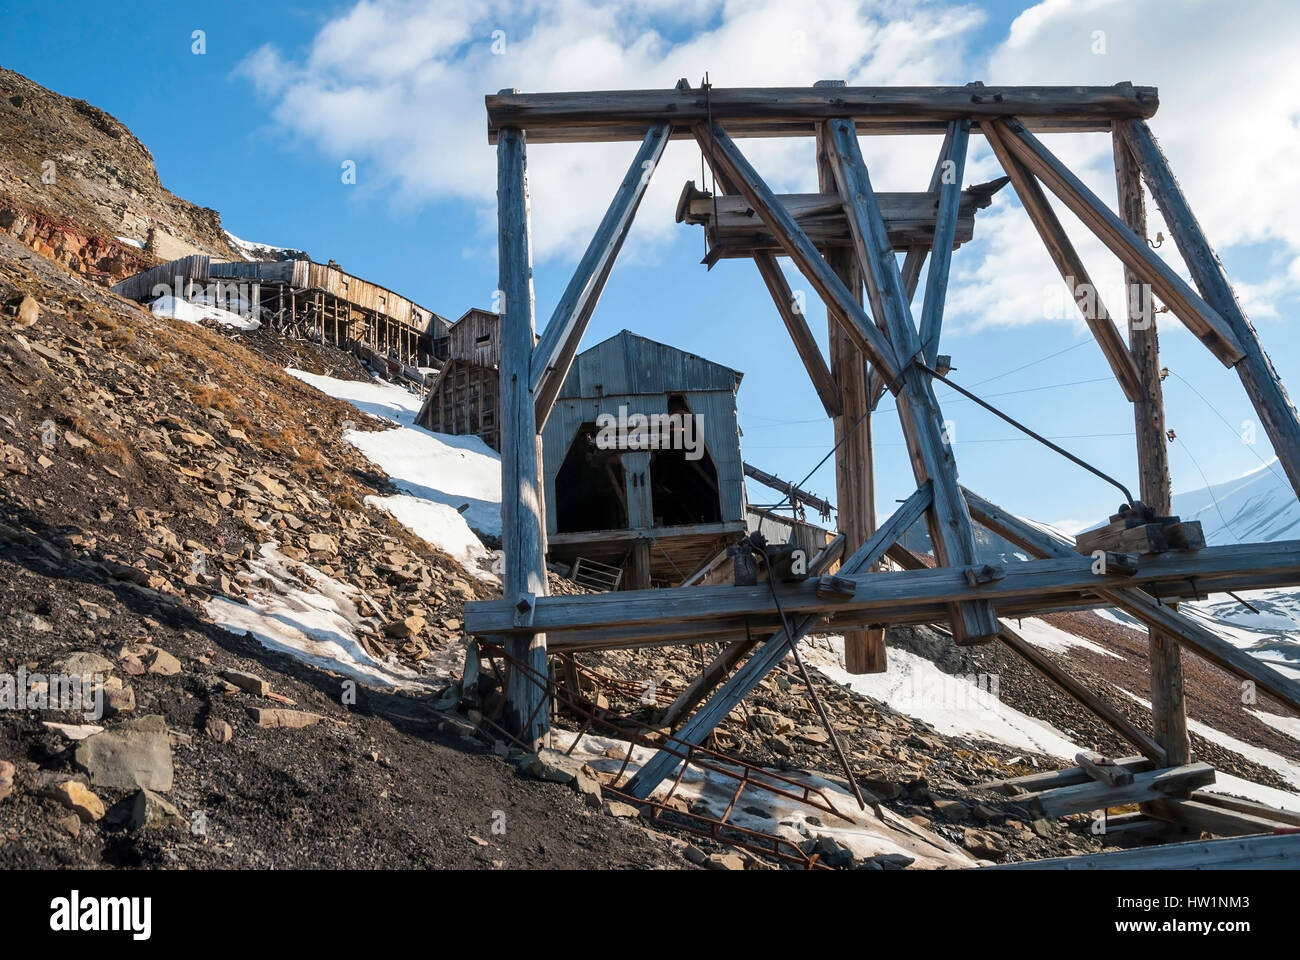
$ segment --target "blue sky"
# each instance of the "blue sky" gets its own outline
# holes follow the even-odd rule
[[[793,84],[840,77],[855,83],[1141,83],[1161,87],[1162,107],[1152,122],[1283,378],[1300,389],[1291,322],[1300,281],[1300,177],[1291,158],[1300,142],[1300,85],[1295,58],[1300,22],[1292,5],[1277,3],[1069,0],[1042,3],[947,4],[914,0],[783,2],[706,0],[472,4],[446,3],[216,4],[133,3],[130,16],[98,4],[7,5],[0,31],[0,62],[59,92],[88,100],[123,120],[153,152],[163,184],[185,199],[219,210],[227,228],[244,239],[305,249],[455,318],[470,306],[487,306],[496,287],[493,150],[487,145],[482,95],[510,85],[528,90],[671,86],[680,75],[725,86]],[[672,203],[686,178],[699,179],[699,154],[691,144],[672,143],[587,335],[589,345],[625,327],[744,371],[739,399],[746,459],[792,480],[800,480],[829,449],[832,433],[752,263],[726,262],[706,272],[699,230],[672,224]],[[943,351],[954,355],[955,379],[1135,487],[1131,412],[1085,328],[1060,302],[1061,283],[1009,190],[976,221],[976,241],[958,251]],[[1239,475],[1272,458],[1262,428],[1253,447],[1238,436],[1254,415],[1234,374],[1225,370],[1170,317],[1161,326],[1176,491]],[[962,481],[1021,513],[1073,525],[1105,518],[1119,493],[940,387],[940,401],[953,422]],[[538,324],[543,326],[636,145],[536,146],[531,152]],[[925,189],[937,144],[928,138],[874,138],[863,145],[878,189]],[[888,397],[875,418],[879,509],[885,514],[915,486]],[[778,190],[815,189],[810,143],[744,141],[742,147]],[[1115,195],[1107,139],[1098,135],[1048,140],[1107,201]],[[1066,211],[1063,220],[1102,288],[1119,271]],[[998,175],[981,140],[973,137],[968,183]],[[834,498],[829,464],[806,485]],[[814,304],[810,320],[824,343],[825,315]],[[357,163],[357,184],[340,182],[346,159]],[[206,54],[192,53],[192,31],[205,30]],[[497,29],[506,48],[491,52]]]

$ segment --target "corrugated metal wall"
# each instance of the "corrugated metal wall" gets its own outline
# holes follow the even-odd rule
[[[740,376],[735,371],[699,357],[624,331],[578,355],[542,433],[546,503],[556,503],[555,479],[578,428],[605,413],[618,417],[620,406],[625,406],[628,414],[667,414],[669,394],[682,395],[692,414],[698,415],[705,446],[717,470],[722,521],[726,522],[746,520],[743,467],[737,420],[735,386]],[[556,533],[555,510],[547,510],[548,534]]]

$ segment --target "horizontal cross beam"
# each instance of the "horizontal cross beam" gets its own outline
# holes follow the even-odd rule
[[[941,567],[913,571],[840,573],[845,594],[830,599],[818,596],[820,580],[776,586],[777,597],[786,613],[849,617],[885,616],[899,606],[987,600],[999,604],[1004,600],[1087,592],[1112,592],[1168,582],[1231,576],[1239,581],[1300,584],[1300,540],[1258,544],[1238,544],[1208,548],[1193,552],[1173,552],[1142,557],[1134,572],[1096,573],[1093,558],[1072,552],[1054,558],[1009,563],[1002,578],[972,585],[964,568]],[[767,582],[754,586],[708,586],[569,596],[537,597],[529,622],[520,622],[512,600],[500,599],[466,604],[465,630],[473,635],[486,635],[568,631],[751,616],[775,617],[778,611]]]
[[[1113,120],[1152,117],[1160,104],[1156,88],[1122,83],[1107,87],[1029,86],[940,86],[719,88],[531,93],[504,92],[486,97],[489,143],[495,143],[503,125],[522,128],[531,144],[554,142],[601,142],[642,139],[649,124],[670,122],[673,138],[690,138],[694,123],[721,122],[736,136],[814,136],[818,121],[835,117],[851,117],[863,134],[943,134],[948,122],[962,117],[983,118],[1018,116],[1034,129],[1046,131],[1108,131]]]

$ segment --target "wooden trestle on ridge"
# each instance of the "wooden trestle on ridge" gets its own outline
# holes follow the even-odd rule
[[[490,141],[498,146],[504,599],[467,604],[466,631],[504,645],[513,665],[507,678],[505,725],[523,744],[539,745],[550,727],[544,688],[532,678],[548,675],[547,652],[718,641],[727,645],[670,713],[678,746],[697,745],[811,630],[845,632],[850,670],[883,671],[885,624],[945,624],[958,644],[1004,643],[1134,745],[1150,772],[1137,775],[1175,799],[1146,805],[1167,818],[1206,777],[1189,753],[1180,654],[1186,648],[1300,711],[1300,686],[1178,611],[1170,601],[1211,592],[1300,584],[1300,541],[1206,548],[1195,526],[1171,519],[1155,321],[1158,301],[1239,376],[1292,485],[1300,492],[1300,422],[1147,123],[1159,105],[1156,89],[1124,83],[1109,87],[854,87],[828,81],[809,88],[724,89],[681,83],[669,90],[534,94],[506,91],[486,98]],[[713,194],[687,186],[677,219],[703,225],[713,246],[709,258],[752,256],[841,442],[836,462],[840,536],[804,581],[549,597],[546,586],[546,549],[538,435],[570,366],[653,172],[670,140],[695,143],[714,174]],[[970,236],[972,214],[1006,181],[1012,186],[1077,303],[1136,419],[1139,489],[1089,551],[962,488],[932,381],[947,369],[938,352],[953,249]],[[630,167],[538,343],[535,334],[525,144],[641,141]],[[1114,606],[1128,612],[1150,630],[1153,729],[1139,730],[1017,635],[1006,619],[1054,611]],[[918,487],[883,524],[875,522],[870,415],[883,391],[893,392]],[[942,133],[943,145],[927,189],[917,194],[877,194],[861,149],[861,136]],[[737,143],[745,137],[816,137],[821,194],[775,195]],[[1126,279],[1126,343],[1048,199],[1050,192],[1122,262]],[[1039,138],[1058,132],[1102,132],[1112,138],[1120,213],[1095,194]],[[832,357],[824,358],[777,261],[786,255],[827,307]],[[1195,285],[1187,284],[1147,243],[1142,183],[1155,198]],[[962,191],[968,139],[984,135],[1007,179]],[[623,788],[643,800],[681,763],[681,750],[664,747]],[[990,567],[976,556],[976,522],[1015,543],[1034,558]],[[928,570],[897,544],[908,526],[924,517],[938,566]],[[1082,792],[1103,808],[1110,765],[1096,762]],[[911,305],[925,271],[919,317]],[[1121,772],[1122,789],[1147,797]],[[1070,800],[1049,800],[1046,809],[1065,809]],[[833,577],[824,567],[844,556]],[[881,569],[887,557],[905,569]]]

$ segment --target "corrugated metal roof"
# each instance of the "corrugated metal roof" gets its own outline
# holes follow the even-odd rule
[[[679,349],[624,330],[578,355],[559,393],[560,398],[592,398],[600,396],[726,391],[735,394],[743,374],[732,369]]]

